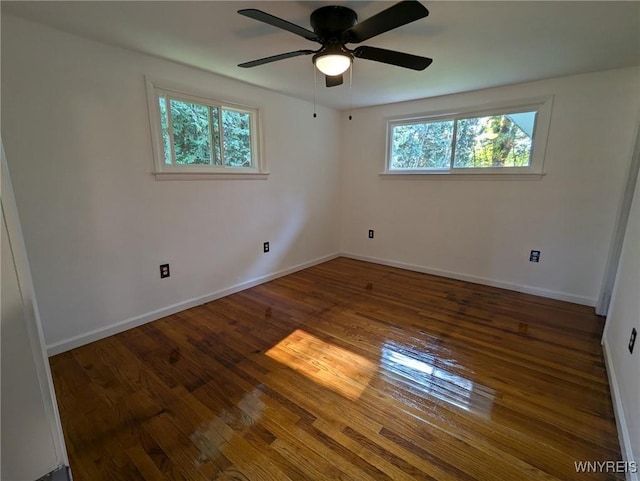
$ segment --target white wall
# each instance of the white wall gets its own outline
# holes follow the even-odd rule
[[[632,354],[627,350],[632,328],[640,332],[640,176],[638,179],[626,231],[603,341],[605,348],[608,370],[619,429],[619,435],[622,439],[623,453],[629,461],[635,460],[640,465],[640,337],[638,337]],[[634,479],[640,479],[637,475]]]
[[[46,343],[56,352],[190,305],[190,300],[207,298],[234,287],[336,254],[339,231],[335,221],[339,203],[339,152],[337,143],[325,141],[339,136],[338,112],[319,107],[317,120],[312,118],[313,106],[308,103],[202,71],[59,32],[9,15],[2,16],[2,132],[39,302]],[[192,86],[217,98],[256,106],[262,108],[269,180],[156,181],[152,175],[153,165],[144,76]],[[159,264],[171,264],[171,278],[159,279]],[[262,241],[271,241],[271,253],[262,254]]]
[[[343,190],[341,251],[357,257],[480,282],[590,305],[594,305],[599,291],[620,197],[631,154],[636,118],[640,101],[638,90],[640,70],[632,68],[548,80],[512,86],[356,110],[351,121],[343,120],[342,164]],[[495,102],[516,101],[554,94],[553,108],[545,162],[546,177],[533,181],[495,180],[462,180],[387,178],[379,176],[384,166],[384,120],[386,116],[443,111]],[[531,249],[542,251],[539,265],[528,262]],[[367,239],[367,229],[375,229],[375,240]]]

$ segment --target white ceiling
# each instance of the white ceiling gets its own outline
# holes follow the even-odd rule
[[[429,17],[371,39],[362,44],[403,51],[433,58],[433,64],[422,73],[360,59],[355,59],[352,96],[354,107],[401,101],[528,81],[640,64],[640,1],[543,2],[507,1],[424,2],[430,13]],[[322,5],[343,5],[355,9],[361,21],[396,3],[379,1],[203,1],[147,1],[103,2],[97,1],[1,2],[2,11],[73,33],[179,62],[308,100],[313,100],[313,70],[310,56],[297,57],[249,69],[237,68],[238,63],[299,49],[316,49],[317,45],[293,34],[239,15],[237,9],[256,8],[309,29],[309,14]],[[343,109],[349,106],[348,78],[343,86],[326,89],[322,77],[318,76],[317,102],[326,106]]]

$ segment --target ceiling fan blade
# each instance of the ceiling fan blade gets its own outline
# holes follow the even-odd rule
[[[428,10],[419,1],[411,0],[406,0],[400,2],[357,24],[343,33],[343,40],[347,43],[359,43],[386,32],[425,17],[429,14]]]
[[[431,64],[433,59],[414,55],[401,52],[366,46],[357,47],[352,54],[356,57],[388,64],[420,71],[425,69]]]
[[[257,9],[243,9],[238,11],[238,13],[247,17],[263,22],[281,29],[283,29],[312,41],[318,41],[318,36],[313,32],[297,25]]]
[[[326,87],[331,87],[338,86],[342,84],[343,84],[344,79],[342,74],[338,74],[340,75],[332,76],[327,75],[325,76],[326,82]]]
[[[316,51],[310,50],[299,50],[268,57],[247,62],[239,64],[238,67],[247,68],[255,67],[261,65],[289,58],[316,53]]]

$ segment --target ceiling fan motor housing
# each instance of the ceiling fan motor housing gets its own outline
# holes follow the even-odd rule
[[[343,32],[351,28],[357,24],[358,18],[356,12],[346,7],[340,6],[326,6],[315,10],[311,15],[310,22],[313,31],[318,35],[320,43],[342,43],[342,38]]]

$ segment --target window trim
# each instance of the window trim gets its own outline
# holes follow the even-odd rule
[[[155,81],[145,76],[146,90],[150,124],[153,156],[153,174],[157,180],[204,180],[227,179],[266,179],[269,174],[267,170],[264,152],[264,138],[262,132],[262,109],[257,107],[226,100],[221,100],[203,92],[165,82]],[[160,112],[158,99],[164,94],[167,101],[167,109],[170,109],[170,98],[220,108],[220,113],[225,109],[250,114],[250,138],[253,167],[238,167],[222,165],[204,165],[200,164],[182,165],[169,165],[165,163]],[[173,139],[170,135],[171,159],[175,159]],[[223,154],[223,142],[221,141],[221,157]],[[171,124],[171,116],[167,120]],[[215,137],[211,131],[211,139]],[[215,149],[212,143],[211,150]]]
[[[487,104],[453,111],[442,111],[393,116],[385,118],[385,146],[384,167],[380,175],[390,178],[402,178],[461,179],[465,178],[488,179],[534,180],[544,177],[544,166],[547,142],[552,110],[553,96],[547,96],[517,101]],[[530,166],[525,167],[453,167],[455,152],[456,129],[458,120],[468,118],[523,112],[532,111],[537,112],[533,136],[533,143]],[[449,169],[390,169],[392,143],[392,130],[395,126],[421,122],[433,122],[454,120],[450,165]]]

